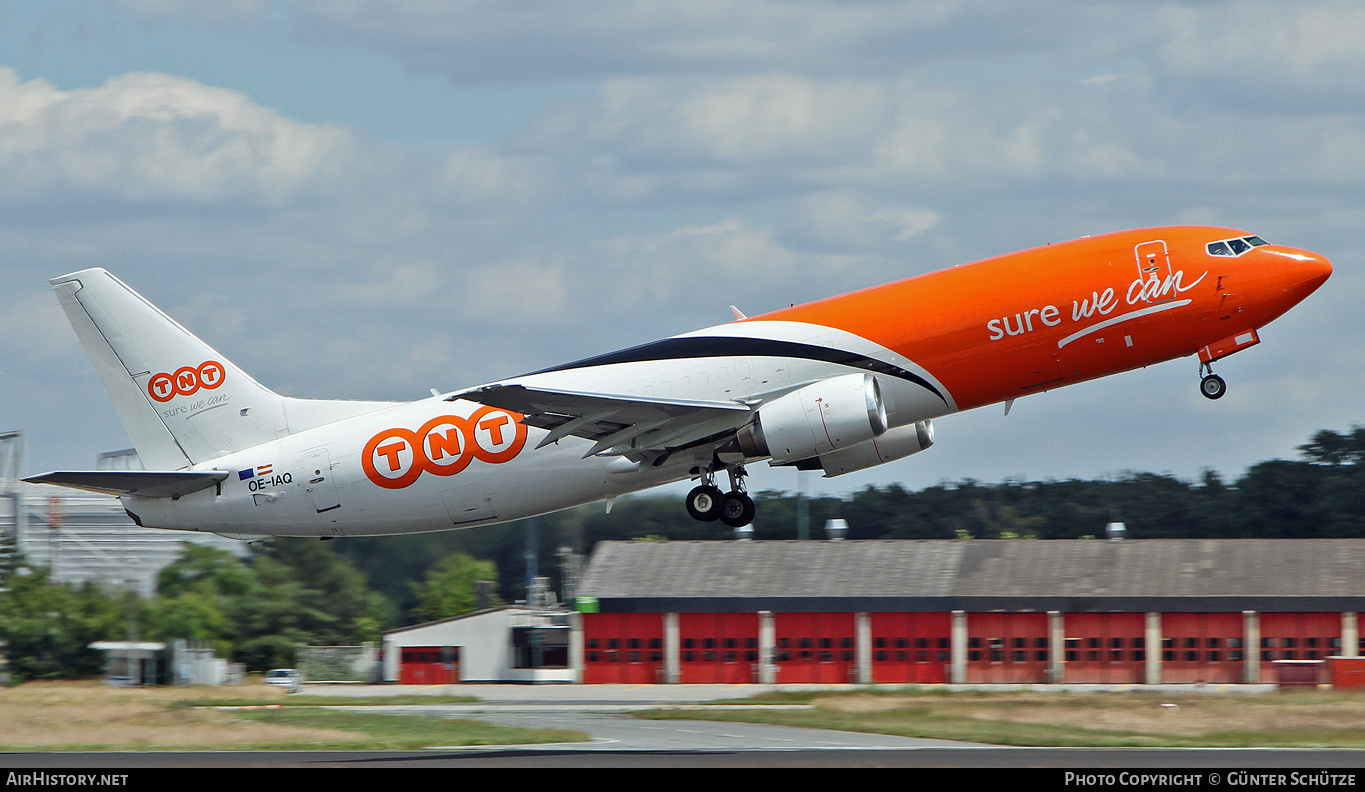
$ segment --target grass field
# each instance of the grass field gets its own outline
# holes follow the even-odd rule
[[[697,719],[761,723],[869,732],[1015,746],[1310,747],[1365,748],[1365,693],[1337,693],[1326,691],[1256,695],[1225,695],[1207,694],[1176,696],[1138,692],[1087,693],[872,692],[818,692],[765,694],[749,701],[772,703],[808,703],[811,709],[716,709],[700,708],[653,710],[644,716],[656,719]]]
[[[1257,695],[1174,695],[1146,693],[1010,693],[848,690],[836,692],[770,693],[724,707],[691,707],[650,711],[644,717],[755,722],[1019,746],[1326,747],[1365,749],[1365,694],[1314,691]],[[451,746],[569,742],[589,739],[581,732],[517,729],[476,721],[338,711],[326,707],[373,704],[438,704],[472,700],[468,697],[407,696],[375,699],[293,695],[259,684],[225,688],[114,688],[93,682],[31,682],[15,688],[0,688],[0,750],[283,750],[410,749]],[[740,704],[809,703],[809,709],[790,710]]]
[[[112,688],[96,682],[32,682],[13,688],[0,688],[0,751],[172,750],[402,750],[429,747],[586,741],[586,733],[558,730],[531,730],[499,726],[478,721],[334,711],[308,705],[383,704],[410,703],[409,697],[375,700],[293,696],[261,684],[227,688]],[[469,698],[411,697],[429,705]],[[214,707],[226,705],[258,708],[222,710]]]

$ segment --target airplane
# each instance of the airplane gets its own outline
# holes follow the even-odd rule
[[[1230,228],[1178,226],[1122,231],[1038,247],[752,317],[731,306],[736,321],[474,387],[407,402],[290,399],[265,387],[102,268],[81,270],[50,282],[144,464],[145,471],[56,471],[24,479],[114,494],[139,526],[215,533],[246,539],[270,535],[334,537],[435,531],[512,521],[684,480],[698,481],[684,501],[692,518],[739,527],[752,522],[756,508],[745,487],[746,466],[760,461],[838,476],[911,456],[934,444],[933,418],[997,403],[1009,407],[1021,397],[1177,358],[1197,355],[1202,395],[1217,400],[1227,388],[1211,364],[1260,343],[1259,330],[1314,292],[1332,273],[1327,258]]]

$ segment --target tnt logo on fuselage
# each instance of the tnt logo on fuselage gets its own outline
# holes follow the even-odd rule
[[[424,471],[440,476],[452,476],[463,470],[475,459],[491,464],[500,464],[516,457],[525,444],[528,429],[520,421],[520,414],[484,405],[467,418],[446,414],[429,420],[416,431],[400,428],[387,429],[375,435],[367,442],[360,459],[367,477],[378,486],[391,489],[401,489],[414,483]]]
[[[176,370],[174,374],[162,373],[154,374],[148,382],[147,389],[151,398],[158,402],[166,402],[178,395],[185,396],[192,395],[202,388],[212,390],[221,386],[225,379],[225,368],[219,361],[208,360],[195,367],[186,366]]]

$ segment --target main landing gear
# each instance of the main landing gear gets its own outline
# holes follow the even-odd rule
[[[702,484],[688,493],[685,504],[689,515],[698,521],[711,522],[718,519],[729,527],[740,527],[751,523],[756,511],[754,501],[747,493],[744,483],[745,471],[742,464],[728,468],[731,491],[724,494],[714,483],[714,472],[709,470],[702,473]]]
[[[1201,378],[1200,385],[1200,391],[1207,398],[1213,400],[1221,398],[1226,392],[1226,383],[1222,378],[1212,373],[1211,363],[1200,362],[1200,369]]]

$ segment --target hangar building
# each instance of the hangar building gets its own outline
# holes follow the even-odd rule
[[[572,658],[588,683],[715,682],[1001,683],[1070,682],[1124,683],[1275,682],[1274,662],[1360,656],[1358,613],[1365,604],[1365,539],[1293,540],[1229,540],[1031,541],[953,540],[601,542],[578,587],[582,656]]]

